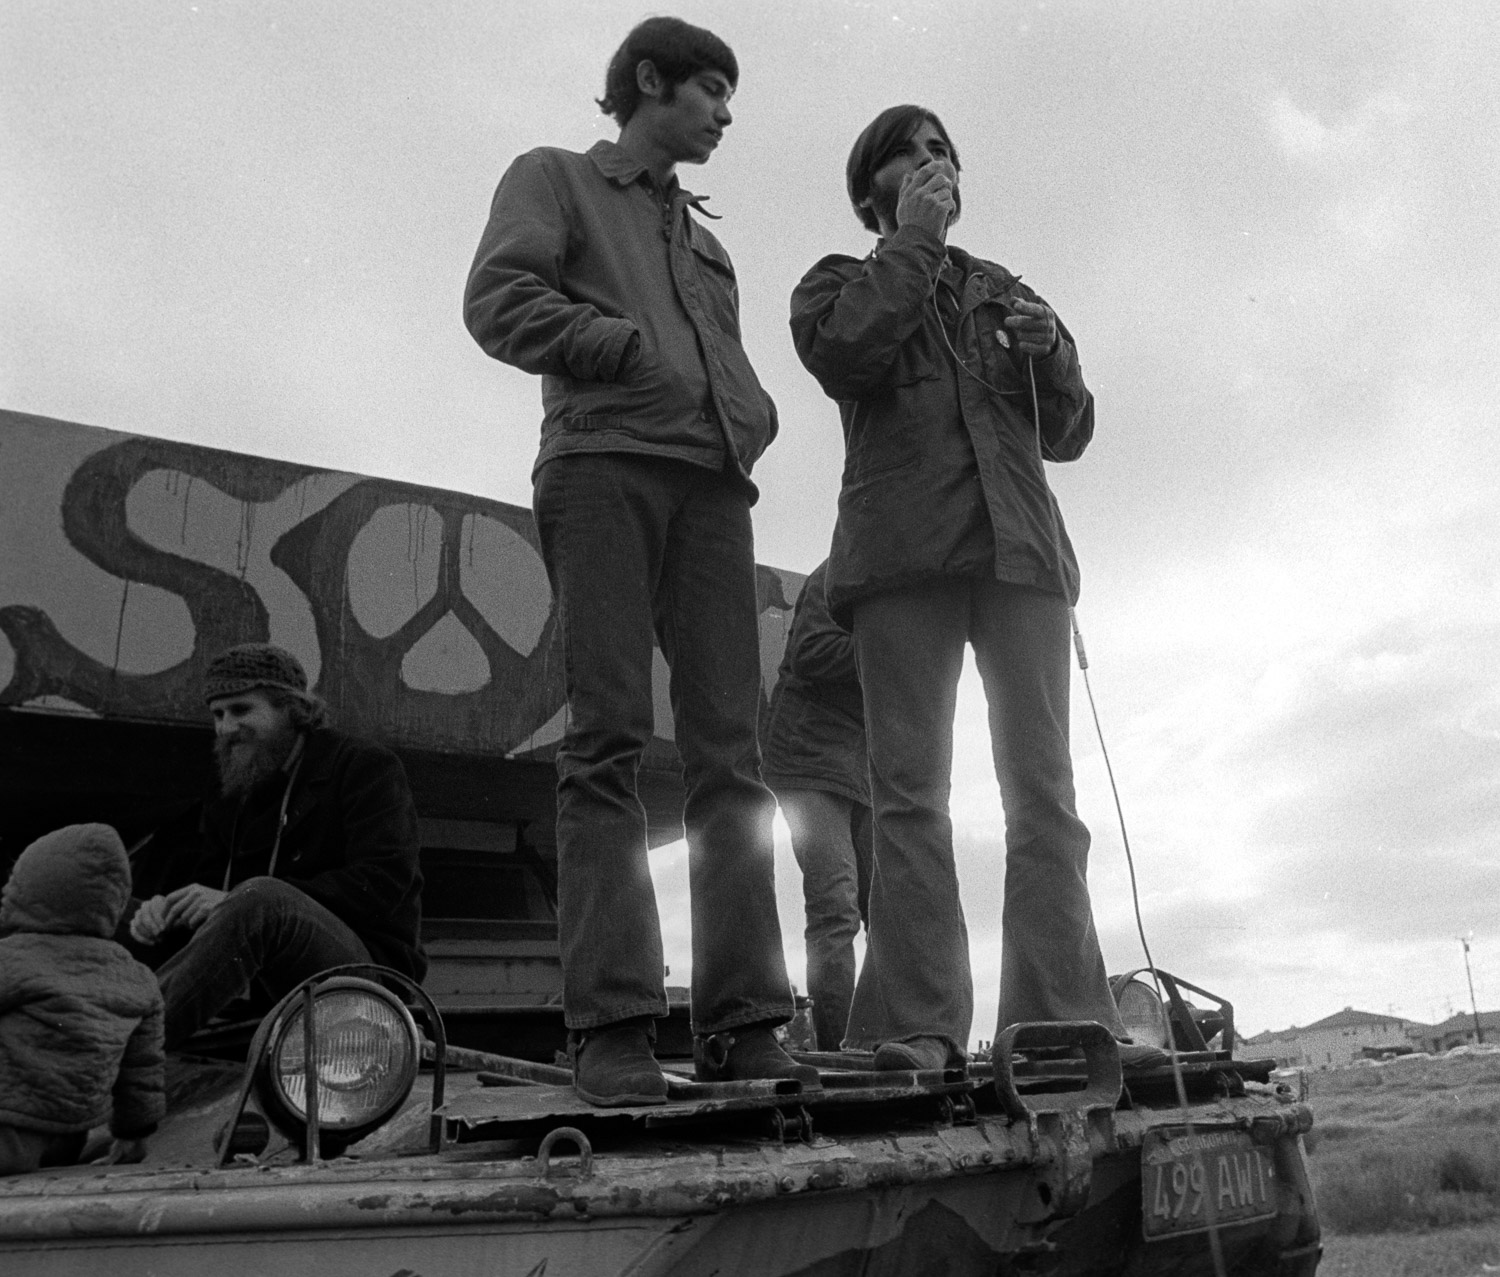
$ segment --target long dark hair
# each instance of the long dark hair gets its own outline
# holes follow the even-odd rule
[[[864,129],[855,142],[846,164],[846,181],[848,193],[856,214],[867,229],[878,234],[880,227],[875,212],[863,202],[869,199],[872,176],[926,123],[931,123],[948,147],[951,161],[956,172],[961,170],[958,152],[939,117],[931,109],[905,103],[885,109]]]

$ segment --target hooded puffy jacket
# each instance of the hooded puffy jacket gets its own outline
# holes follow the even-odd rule
[[[130,895],[131,869],[118,833],[107,825],[66,826],[43,837],[23,850],[0,896],[0,1124],[57,1134],[85,1131],[108,1120],[115,1136],[128,1138],[148,1135],[165,1114],[162,997],[153,974],[112,938]]]

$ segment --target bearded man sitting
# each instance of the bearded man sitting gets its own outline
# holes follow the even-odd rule
[[[327,728],[325,705],[308,691],[305,672],[292,654],[270,644],[244,644],[221,654],[210,663],[204,693],[215,727],[214,748],[222,792],[204,805],[186,855],[174,861],[178,885],[139,903],[129,921],[129,936],[149,956],[182,945],[156,970],[165,1006],[165,1042],[171,1050],[244,994],[262,1011],[301,981],[323,970],[346,963],[376,962],[420,981],[427,964],[419,942],[421,881],[417,813],[401,762],[386,748]]]

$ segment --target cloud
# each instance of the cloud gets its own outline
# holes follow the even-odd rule
[[[1265,105],[1264,114],[1273,138],[1287,156],[1297,161],[1330,160],[1346,158],[1366,158],[1377,152],[1412,121],[1417,113],[1416,108],[1396,93],[1385,92],[1372,97],[1327,123],[1314,111],[1299,107],[1284,89]]]
[[[1471,730],[1472,706],[1495,706],[1490,657],[1500,639],[1500,627],[1487,622],[1421,618],[1385,623],[1335,643],[1315,642],[1281,654],[1257,676],[1228,681],[1210,670],[1188,681],[1181,697],[1215,707],[1194,731],[1186,704],[1154,708],[1127,723],[1115,750],[1142,888],[1145,921],[1158,963],[1243,1002],[1247,1013],[1263,1023],[1312,1019],[1348,1003],[1381,1009],[1398,1000],[1419,1016],[1451,975],[1442,965],[1452,935],[1493,926],[1491,904],[1500,891],[1500,744]],[[1080,751],[1081,808],[1096,834],[1091,884],[1107,956],[1118,959],[1139,952],[1110,799],[1088,750]]]

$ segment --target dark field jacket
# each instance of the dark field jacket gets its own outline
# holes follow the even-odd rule
[[[826,561],[810,573],[798,598],[787,645],[772,698],[764,750],[763,777],[773,791],[805,789],[834,793],[865,806],[870,806],[867,753],[862,695],[851,634],[834,624],[828,612],[825,593]]]
[[[1055,352],[1034,362],[1040,439],[1025,362],[999,339],[1009,299],[1041,300],[1005,268],[945,246],[928,232],[907,225],[863,260],[837,254],[823,259],[808,272],[792,295],[791,330],[798,355],[829,396],[839,402],[847,455],[828,572],[828,601],[833,619],[848,626],[854,604],[865,597],[946,576],[991,575],[998,580],[1078,597],[1078,565],[1044,475],[1043,461],[1076,460],[1093,436],[1093,399],[1083,382],[1072,338],[1060,324]],[[932,300],[944,262],[959,285],[956,353],[968,372],[957,367]],[[994,534],[976,558],[974,529],[987,521]]]
[[[716,238],[688,214],[702,202],[673,182],[663,203],[639,162],[615,144],[601,140],[586,155],[544,147],[517,157],[500,181],[466,287],[463,316],[474,339],[491,356],[542,378],[544,416],[537,468],[555,456],[583,452],[618,452],[660,456],[736,473],[745,479],[778,430],[775,406],[758,381],[741,344],[736,280],[730,259]]]
[[[268,873],[297,887],[346,923],[368,947],[374,961],[420,980],[427,964],[420,945],[420,845],[416,810],[401,762],[385,747],[322,727],[306,733],[303,758],[291,773],[287,818],[272,872],[270,864],[286,781],[279,775],[244,800],[221,798],[203,805],[196,829],[167,864],[147,854],[137,857],[136,897],[163,894],[192,881],[221,890]]]

